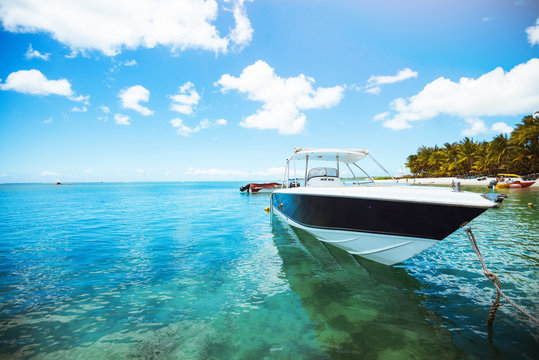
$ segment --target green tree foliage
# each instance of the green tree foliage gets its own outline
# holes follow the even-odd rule
[[[414,176],[435,177],[446,176],[467,175],[471,173],[480,174],[495,174],[500,171],[521,174],[526,174],[539,172],[539,111],[534,114],[524,117],[509,136],[502,133],[489,142],[477,142],[467,137],[459,142],[451,143],[445,143],[442,148],[421,146],[415,154],[408,156],[406,165]]]

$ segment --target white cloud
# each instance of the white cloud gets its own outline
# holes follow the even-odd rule
[[[185,175],[212,178],[256,178],[260,179],[265,178],[280,179],[283,175],[285,170],[284,167],[273,167],[263,171],[250,171],[252,172],[237,170],[232,170],[230,169],[224,170],[212,168],[208,169],[199,169],[189,168],[185,173]]]
[[[132,59],[133,60],[128,60],[122,63],[121,64],[121,65],[131,67],[129,66],[133,66],[137,65],[137,64],[136,60]]]
[[[69,54],[65,55],[65,58],[72,59],[77,57],[78,51],[75,50],[71,50],[71,52]],[[79,50],[81,53],[85,53],[84,50]]]
[[[526,29],[526,33],[528,34],[528,40],[532,46],[535,45],[539,45],[539,17],[536,21],[536,25],[535,26],[531,26]]]
[[[219,119],[213,122],[206,119],[200,121],[196,127],[190,127],[184,124],[182,119],[176,118],[170,121],[171,125],[175,128],[177,128],[177,134],[188,137],[192,134],[211,127],[222,126],[227,125],[227,121],[224,119]]]
[[[469,118],[465,120],[469,127],[463,130],[461,134],[465,136],[473,136],[481,134],[494,133],[498,134],[502,133],[505,134],[509,134],[512,132],[513,128],[504,122],[497,122],[493,124],[490,128],[486,125],[484,121],[478,118]]]
[[[41,176],[45,177],[48,176],[56,176],[60,174],[50,171],[43,171],[41,174]]]
[[[49,60],[51,54],[49,53],[47,53],[43,54],[38,51],[33,49],[32,46],[32,44],[30,43],[26,53],[25,52],[25,56],[27,59],[38,58],[47,61]]]
[[[265,171],[254,172],[253,175],[256,176],[261,176],[265,177],[272,176],[276,177],[275,176],[279,177],[283,176],[285,169],[284,167],[274,167],[270,168]]]
[[[418,73],[408,68],[404,68],[406,69],[399,70],[396,75],[371,75],[367,81],[367,85],[363,88],[365,92],[377,95],[381,93],[381,85],[390,84],[403,81],[412,78],[417,78]],[[356,85],[352,87],[357,90],[362,88]]]
[[[175,118],[170,121],[172,127],[177,128],[177,133],[180,135],[185,136],[189,136],[193,133],[200,130],[201,129],[196,130],[187,126],[183,123],[183,120],[179,118]]]
[[[130,125],[130,117],[126,115],[119,114],[115,114],[114,117],[116,124],[123,125]]]
[[[366,89],[365,92],[376,94],[379,94],[381,90],[379,86],[386,84],[390,84],[403,81],[412,78],[417,78],[418,74],[417,72],[410,69],[411,68],[406,68],[401,70],[395,75],[388,76],[382,75],[371,75],[367,81]]]
[[[382,112],[384,113],[380,113],[376,115],[375,114],[374,120],[376,121],[380,121],[386,119],[390,114],[390,112]]]
[[[73,95],[70,82],[66,79],[54,80],[49,80],[38,70],[33,69],[31,70],[22,70],[9,74],[5,82],[5,83],[0,84],[0,89],[5,90],[11,90],[26,94],[35,95],[42,95],[47,96],[52,94],[69,97]]]
[[[380,94],[381,90],[381,87],[377,86],[373,86],[375,87],[370,87],[366,88],[365,92],[377,95]]]
[[[233,15],[235,22],[235,26],[230,33],[228,37],[240,49],[248,45],[252,38],[253,28],[252,30],[251,24],[246,14],[244,4],[244,0],[238,0],[234,2]],[[230,0],[226,1],[230,3]]]
[[[224,177],[222,176],[231,177],[244,177],[249,175],[249,173],[242,171],[230,170],[208,169],[199,169],[189,168],[185,175],[204,176],[209,176],[213,177],[217,176]]]
[[[395,99],[390,105],[395,114],[384,122],[383,126],[396,130],[410,128],[415,121],[427,120],[442,114],[454,115],[467,119],[482,116],[497,116],[501,115],[512,116],[521,115],[535,111],[539,102],[539,59],[534,58],[525,63],[516,66],[508,72],[499,67],[483,75],[476,79],[463,77],[457,82],[441,77],[428,84],[417,94],[406,99],[402,98]]]
[[[108,70],[111,72],[115,72],[119,70],[121,66],[124,66],[129,67],[138,65],[136,61],[137,60],[131,59],[133,60],[129,60],[117,62],[113,60],[115,62],[113,66]]]
[[[68,98],[73,101],[80,102],[86,105],[89,105],[89,101],[90,97],[89,95],[86,96],[81,95],[77,96],[72,96]]]
[[[201,120],[199,124],[199,127],[202,131],[202,129],[206,129],[213,125],[214,124],[207,119],[203,119],[205,120]]]
[[[258,60],[256,63],[245,68],[238,78],[225,73],[214,85],[221,85],[221,91],[225,93],[230,90],[236,90],[241,93],[246,93],[249,100],[263,102],[262,107],[254,114],[248,116],[239,124],[246,128],[269,129],[276,129],[282,134],[297,134],[304,130],[307,117],[300,110],[323,108],[327,108],[337,105],[343,97],[344,87],[340,86],[313,89],[314,79],[302,74],[296,77],[282,78],[274,73],[274,69],[262,60]]]
[[[87,112],[87,107],[85,106],[81,107],[83,108],[79,107],[73,107],[71,111],[74,112]]]
[[[119,96],[122,102],[122,107],[134,110],[145,116],[151,115],[155,112],[139,104],[139,102],[148,102],[149,100],[150,93],[147,89],[140,85],[136,85],[131,87],[120,90]]]
[[[492,130],[493,131],[497,133],[509,134],[513,131],[513,127],[510,126],[503,122],[497,122],[493,124],[491,128]]]
[[[467,136],[475,136],[475,135],[487,133],[489,129],[487,127],[484,122],[481,119],[477,118],[468,118],[470,119],[465,119],[466,122],[469,126],[469,128],[464,129],[461,133],[462,135]]]
[[[52,117],[50,117],[46,119],[43,121],[44,124],[48,124],[53,122],[53,121]]]
[[[214,24],[219,14],[219,6],[217,0],[113,0],[72,1],[58,0],[27,0],[25,1],[3,1],[0,10],[0,16],[4,29],[11,32],[24,33],[47,32],[55,39],[71,48],[71,56],[88,51],[97,50],[108,56],[118,55],[123,49],[135,49],[139,47],[152,48],[158,45],[169,47],[173,51],[191,49],[200,49],[212,51],[216,53],[226,53],[231,45],[243,46],[251,40],[252,29],[245,13],[244,0],[234,0],[233,15],[235,26],[229,35],[221,36]]]
[[[102,105],[98,108],[105,114],[110,114],[111,112],[110,108],[108,106]],[[108,116],[104,115],[106,116],[100,116],[99,115],[98,120],[106,122],[107,120],[108,122]]]
[[[196,106],[200,100],[200,96],[194,87],[194,84],[190,82],[186,82],[186,83],[179,87],[179,93],[168,97],[173,101],[170,105],[170,109],[177,112],[188,115],[192,114],[194,110],[194,106]]]

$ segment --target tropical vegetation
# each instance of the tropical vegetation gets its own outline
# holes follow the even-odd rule
[[[476,175],[489,174],[494,175],[500,172],[522,174],[539,173],[539,111],[532,115],[526,116],[522,119],[521,123],[517,124],[509,136],[505,134],[499,134],[490,141],[475,141],[467,136],[459,142],[445,143],[442,148],[435,145],[434,147],[421,146],[415,154],[408,156],[406,165],[414,176],[427,177],[439,177],[478,174]]]

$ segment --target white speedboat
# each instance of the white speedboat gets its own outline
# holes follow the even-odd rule
[[[346,149],[324,149],[298,148],[287,161],[282,188],[273,192],[271,198],[271,209],[292,226],[307,231],[321,241],[338,247],[350,253],[381,263],[389,265],[401,262],[431,247],[488,209],[500,206],[480,194],[455,190],[448,187],[416,186],[390,185],[379,185],[356,163],[368,156],[384,171],[391,176],[366,150]],[[303,179],[290,176],[291,170],[297,160],[305,161],[305,175]],[[348,169],[353,176],[352,184],[347,185],[340,176],[341,168]],[[368,179],[369,185],[359,181],[353,170],[362,171]],[[312,167],[312,162],[328,161],[330,166]]]

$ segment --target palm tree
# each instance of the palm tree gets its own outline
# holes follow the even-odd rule
[[[466,174],[473,170],[483,173],[487,172],[491,173],[502,168],[509,172],[524,173],[539,172],[539,111],[523,118],[521,123],[517,124],[509,137],[505,134],[499,134],[490,142],[476,142],[472,139],[467,137],[457,143],[445,143],[443,148],[422,146],[417,150],[417,154],[408,156],[406,165],[412,173],[421,176],[440,176],[460,174]]]
[[[450,176],[456,174],[457,168],[457,162],[458,144],[455,142],[451,143],[445,143],[443,149],[445,160],[443,167],[444,167],[446,175]]]
[[[432,150],[432,151],[429,155],[428,163],[430,176],[445,176],[445,170],[443,165],[445,161],[444,151],[436,146]]]
[[[539,114],[537,111],[533,116],[531,115],[524,117],[521,124],[518,124],[511,134],[510,144],[514,145],[517,154],[513,161],[521,167],[527,170],[527,172],[534,172],[539,171]]]
[[[459,144],[457,156],[457,164],[461,164],[463,169],[466,174],[472,169],[473,164],[475,160],[476,153],[478,150],[478,144],[471,139],[466,136]]]
[[[414,176],[420,173],[420,170],[418,162],[418,156],[416,155],[410,155],[409,157],[408,155],[407,161],[405,164],[406,166]]]
[[[429,176],[430,171],[429,160],[430,156],[433,151],[433,149],[429,147],[421,146],[418,150],[418,156],[417,160],[420,171],[419,175],[425,176]]]
[[[478,174],[482,174],[487,173],[489,169],[493,162],[488,156],[488,148],[489,142],[483,142],[479,144],[478,143],[478,147],[475,153],[475,161],[472,167]]]
[[[496,170],[503,167],[508,171],[511,171],[509,163],[509,157],[510,149],[508,136],[505,134],[500,134],[493,139],[488,145],[487,154],[488,159],[491,164],[497,164],[498,169],[493,169]]]

